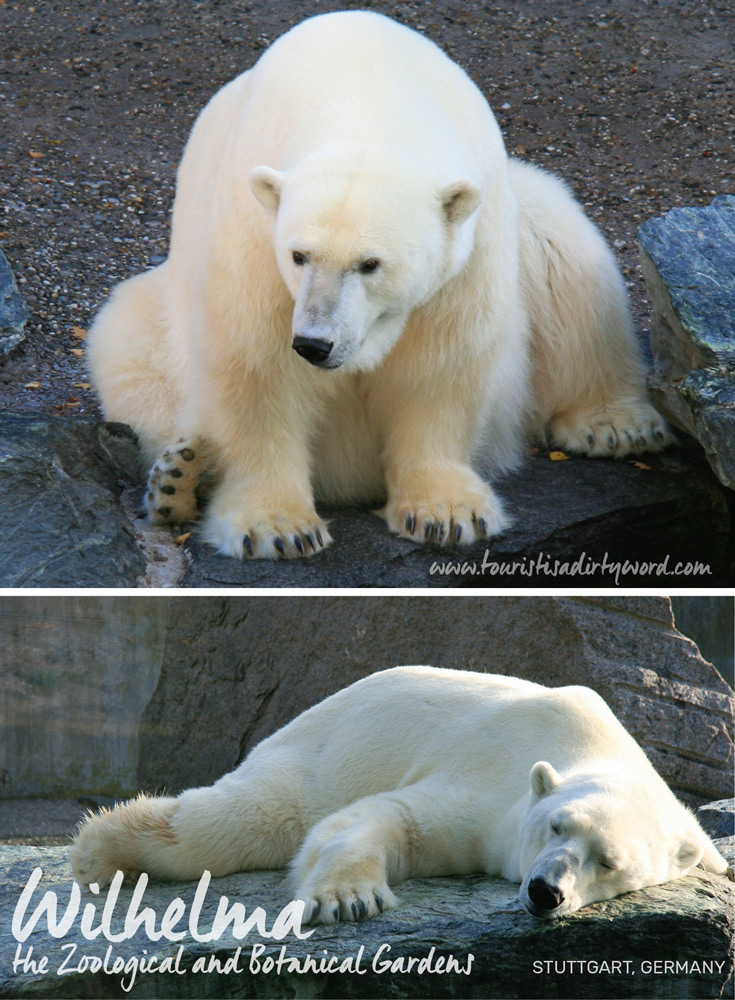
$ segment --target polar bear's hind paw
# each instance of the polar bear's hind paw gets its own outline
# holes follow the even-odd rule
[[[164,451],[150,470],[145,497],[145,509],[152,524],[177,524],[196,519],[198,515],[198,497],[197,488],[201,482],[204,466],[204,448],[201,438],[193,438],[188,440],[180,439]]]
[[[613,405],[609,407],[590,407],[557,415],[551,423],[550,434],[553,444],[569,452],[585,454],[589,457],[608,457],[621,458],[631,455],[659,452],[676,442],[663,419],[649,403]]]

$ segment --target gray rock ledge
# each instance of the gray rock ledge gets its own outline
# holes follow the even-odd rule
[[[19,345],[25,338],[23,328],[29,317],[28,311],[22,299],[18,289],[9,262],[0,248],[0,356],[7,355]]]
[[[670,421],[700,441],[715,472],[724,484],[735,488],[735,196],[723,194],[706,207],[674,209],[661,218],[650,220],[638,232],[643,271],[655,307],[650,341],[655,360],[650,384],[653,400]]]
[[[141,927],[131,939],[110,945],[103,936],[87,941],[78,930],[84,905],[102,898],[83,893],[78,917],[64,937],[52,938],[43,919],[20,947],[21,955],[48,959],[46,973],[13,965],[19,946],[9,928],[22,889],[37,865],[44,873],[27,914],[32,912],[44,890],[55,891],[63,914],[72,885],[65,848],[1,847],[4,873],[0,890],[0,995],[7,997],[297,997],[351,997],[578,998],[720,997],[732,968],[733,901],[730,881],[698,871],[685,879],[593,905],[556,923],[534,920],[517,903],[517,886],[488,876],[412,880],[399,886],[400,908],[369,921],[318,928],[303,942],[290,935],[280,942],[251,933],[239,942],[228,931],[214,942],[197,942],[186,927],[196,884],[148,884],[142,904],[154,909],[157,928],[171,900],[179,896],[187,906],[179,927],[187,931],[182,941],[150,941]],[[198,926],[200,932],[208,930],[221,895],[243,904],[248,916],[257,905],[265,908],[268,932],[288,900],[284,872],[238,874],[211,882]],[[123,959],[179,957],[177,971],[138,973],[132,994],[121,989],[121,974],[83,971],[57,974],[65,958],[69,969],[78,968],[82,955],[103,957],[110,946],[109,968],[117,956]],[[377,970],[372,962],[433,958],[432,968],[452,954],[459,968],[449,972]],[[300,965],[277,972],[249,966],[255,945],[265,945],[259,959],[278,958],[281,950]],[[315,960],[334,958],[337,965],[352,960],[343,972],[323,973],[302,971],[307,954]],[[120,932],[133,889],[122,889],[112,921],[113,932]],[[217,960],[226,972],[206,971],[209,961]],[[99,925],[101,904],[92,926]],[[471,973],[465,972],[472,954]],[[359,954],[359,971],[353,971]]]
[[[637,460],[550,459],[547,451],[535,450],[518,472],[495,484],[514,519],[510,530],[491,542],[455,549],[421,545],[390,535],[384,522],[367,509],[324,510],[334,537],[333,546],[313,558],[284,561],[241,561],[221,556],[201,541],[197,524],[171,530],[151,529],[134,516],[143,483],[132,431],[122,425],[58,419],[37,413],[0,412],[0,508],[5,524],[0,570],[0,587],[30,586],[315,587],[615,586],[723,586],[732,578],[728,549],[732,532],[727,494],[693,443]],[[590,565],[606,559],[611,564],[645,564],[645,571],[615,576],[615,568],[589,573]],[[674,567],[696,562],[709,566],[711,573],[699,576],[675,575]],[[569,567],[581,559],[586,572],[569,572]],[[183,547],[173,539],[192,530]]]

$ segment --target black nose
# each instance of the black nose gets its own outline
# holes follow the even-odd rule
[[[320,339],[307,337],[297,335],[293,339],[292,347],[298,354],[310,363],[314,365],[320,364],[326,360],[332,349],[334,343],[325,341]]]
[[[539,907],[548,910],[556,909],[564,900],[563,894],[559,888],[555,886],[551,886],[542,879],[537,877],[531,880],[528,886],[528,895],[532,902]]]

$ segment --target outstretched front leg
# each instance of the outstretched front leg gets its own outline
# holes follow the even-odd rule
[[[468,873],[483,868],[476,837],[471,835],[473,827],[464,825],[462,818],[469,806],[451,787],[439,787],[432,781],[364,798],[326,817],[312,829],[292,865],[292,884],[295,897],[304,901],[306,918],[312,922],[331,923],[375,916],[397,904],[390,885],[410,877]]]

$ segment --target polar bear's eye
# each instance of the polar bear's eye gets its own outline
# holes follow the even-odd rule
[[[611,871],[616,869],[616,865],[610,860],[605,858],[600,858],[599,863],[600,867]]]
[[[558,823],[551,823],[551,829],[554,834],[559,835],[561,831],[560,832],[560,827]]]
[[[298,266],[303,266],[306,262],[306,255],[299,251],[292,251],[292,259],[294,263]]]
[[[360,273],[365,274],[372,273],[378,269],[380,263],[377,258],[369,258],[360,262],[358,269]]]

